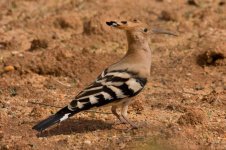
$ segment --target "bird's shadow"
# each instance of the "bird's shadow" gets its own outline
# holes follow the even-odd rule
[[[78,133],[83,133],[91,131],[102,130],[108,130],[112,129],[112,124],[110,123],[105,122],[101,120],[88,120],[84,119],[76,120],[69,119],[71,120],[67,120],[48,130],[44,131],[41,132],[36,135],[39,137],[46,137],[58,135],[68,135]]]

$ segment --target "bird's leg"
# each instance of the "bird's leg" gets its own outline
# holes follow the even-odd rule
[[[116,110],[117,108],[116,104],[115,106],[114,104],[111,108],[112,113],[118,118],[120,122],[118,123],[127,123],[122,116],[119,115]]]
[[[128,106],[130,103],[130,101],[128,101],[122,104],[121,115],[122,117],[126,122],[132,126],[132,129],[137,129],[138,128],[137,125],[136,125],[127,118],[127,114]]]

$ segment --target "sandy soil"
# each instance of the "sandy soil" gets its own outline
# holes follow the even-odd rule
[[[41,0],[37,1],[33,0],[0,0],[0,122],[0,149],[121,149],[207,149],[226,149],[226,19],[226,0],[189,0],[189,2],[180,0],[154,0],[150,1],[144,0],[135,1],[127,0],[76,0],[57,0],[51,1]],[[141,127],[137,130],[127,130],[129,126],[125,125],[115,125],[116,119],[110,112],[110,107],[98,109],[88,112],[81,113],[66,121],[40,134],[32,130],[32,126],[42,119],[53,113],[66,104],[81,90],[88,84],[106,67],[121,58],[126,51],[126,42],[124,33],[110,28],[105,25],[105,21],[117,19],[132,19],[135,18],[141,20],[156,28],[166,29],[179,33],[178,37],[163,35],[151,35],[150,40],[150,45],[152,49],[152,67],[151,76],[148,84],[129,109],[129,117]],[[43,104],[51,105],[56,107],[44,106]]]

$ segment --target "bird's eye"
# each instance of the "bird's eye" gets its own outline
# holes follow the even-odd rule
[[[146,28],[142,31],[147,32],[149,30]]]
[[[135,19],[132,21],[137,22],[137,20]]]

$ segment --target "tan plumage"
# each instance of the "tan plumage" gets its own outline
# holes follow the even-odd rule
[[[122,70],[127,69],[130,71],[138,73],[139,76],[143,78],[147,78],[150,74],[151,62],[151,51],[148,44],[148,37],[150,32],[147,25],[137,21],[129,22],[131,21],[125,21],[128,23],[124,24],[119,22],[115,27],[126,31],[128,46],[128,50],[126,54],[120,61],[109,67],[109,71],[112,70]],[[128,123],[132,125],[133,127],[137,126],[127,119],[127,115],[128,105],[132,102],[132,98],[129,98],[121,102],[119,102],[112,106],[112,113],[122,122]],[[121,107],[121,114],[118,114],[116,110],[118,108],[116,107]],[[144,31],[147,29],[147,32]]]
[[[143,77],[146,78],[150,75],[151,57],[151,52],[148,43],[148,38],[150,34],[150,32],[147,25],[137,21],[133,22],[127,21],[127,24],[122,24],[118,23],[118,26],[115,27],[126,31],[128,45],[128,49],[126,54],[120,61],[109,67],[109,70],[126,69],[137,72]],[[147,32],[144,32],[144,28],[148,30]]]
[[[154,32],[158,33],[173,34],[165,31],[157,30],[151,30],[147,25],[136,20],[133,21],[114,21],[106,22],[106,24],[113,27],[118,29],[125,30],[126,32],[128,44],[128,50],[125,56],[118,62],[110,66],[102,72],[92,84],[86,88],[75,97],[68,106],[64,107],[55,114],[42,121],[33,127],[33,129],[40,131],[45,129],[74,115],[75,114],[84,110],[90,109],[93,107],[98,107],[106,105],[112,105],[112,112],[121,122],[130,124],[134,128],[138,127],[127,118],[127,114],[128,106],[132,101],[131,97],[137,95],[144,87],[150,74],[151,60],[151,51],[148,44],[148,38],[150,34]],[[116,110],[119,106],[121,108],[121,112],[119,115]]]

